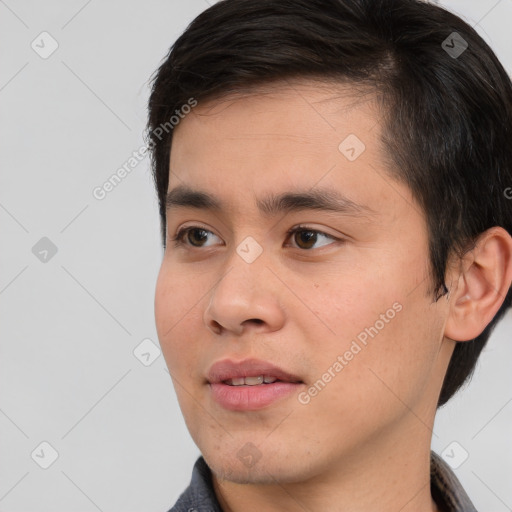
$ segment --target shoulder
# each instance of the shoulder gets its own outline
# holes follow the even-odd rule
[[[213,488],[211,471],[201,455],[194,464],[190,484],[180,496],[174,506],[167,512],[223,512],[216,498]]]
[[[477,512],[477,511],[455,474],[447,463],[438,455],[432,451],[431,454],[431,488],[432,496],[436,503],[443,511],[450,512]]]

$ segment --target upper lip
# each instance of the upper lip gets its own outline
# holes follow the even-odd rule
[[[229,359],[224,359],[214,363],[210,368],[207,375],[208,383],[219,383],[230,379],[251,376],[270,376],[282,381],[293,382],[303,382],[299,377],[263,360],[255,359],[247,359],[240,361],[236,361]]]

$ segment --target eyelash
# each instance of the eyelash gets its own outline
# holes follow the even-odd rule
[[[170,240],[174,242],[175,247],[187,246],[196,249],[201,249],[201,247],[197,247],[190,245],[183,241],[183,237],[190,231],[197,229],[210,233],[215,234],[211,232],[211,231],[200,226],[191,226],[184,228],[180,229],[175,236]],[[307,231],[322,235],[335,241],[343,242],[343,240],[323,232],[319,230],[314,229],[307,226],[300,225],[286,231],[288,239],[293,235],[298,232]],[[302,249],[302,250],[306,251],[310,251],[313,249]],[[297,249],[301,249],[300,247]]]

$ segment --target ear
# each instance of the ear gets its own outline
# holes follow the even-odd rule
[[[478,238],[475,247],[463,257],[458,277],[454,277],[449,296],[450,306],[444,333],[445,337],[449,338],[455,341],[466,341],[471,340],[479,336],[499,310],[510,288],[512,281],[512,238],[506,230],[500,227],[494,227],[482,233]]]

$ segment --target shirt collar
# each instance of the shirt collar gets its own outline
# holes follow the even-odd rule
[[[478,512],[450,467],[442,458],[431,451],[431,491],[433,498],[441,512]],[[223,512],[215,494],[213,487],[211,470],[201,455],[194,464],[191,481],[187,489],[183,492],[174,506],[169,512]]]
[[[431,492],[434,500],[442,512],[478,512],[452,470],[446,462],[438,455],[431,450]]]

